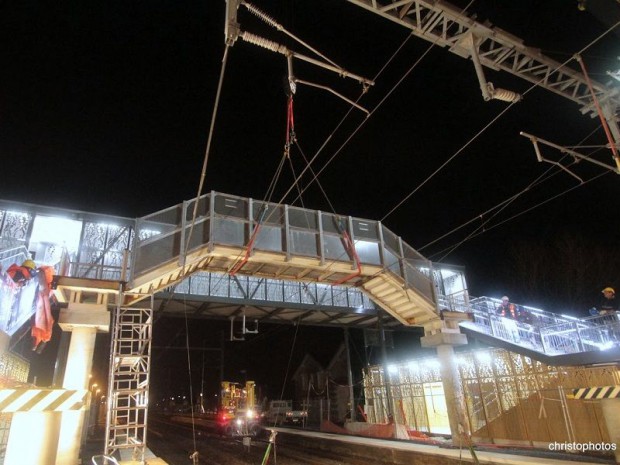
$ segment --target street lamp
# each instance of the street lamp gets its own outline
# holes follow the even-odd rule
[[[98,408],[99,406],[97,402],[97,395],[102,391],[99,389],[97,389],[98,385],[97,383],[93,383],[90,387],[91,396],[89,418],[89,431],[91,436],[95,434],[96,425],[98,414]]]

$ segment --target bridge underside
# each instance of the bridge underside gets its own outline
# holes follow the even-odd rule
[[[314,305],[310,309],[308,304],[303,304],[266,302],[261,303],[253,300],[231,302],[230,299],[165,292],[161,292],[155,295],[154,312],[156,316],[177,317],[184,318],[218,320],[233,320],[238,321],[242,316],[246,318],[248,326],[258,323],[322,326],[329,327],[348,327],[360,329],[377,329],[380,323],[384,329],[405,329],[400,322],[392,317],[387,313],[378,309],[358,309],[329,306]]]
[[[155,318],[168,317],[230,321],[245,317],[249,325],[255,322],[263,324],[294,324],[335,327],[348,327],[362,329],[376,329],[381,325],[384,329],[405,329],[400,321],[371,302],[359,289],[342,286],[316,285],[278,280],[270,280],[244,276],[232,276],[222,273],[197,273],[175,285],[154,294],[153,309]],[[116,306],[118,293],[122,283],[118,281],[97,280],[81,278],[59,277],[56,284],[56,294],[61,304],[65,305],[71,302],[89,302]]]
[[[359,273],[351,261],[331,261],[327,264],[322,264],[319,259],[305,257],[293,256],[288,257],[281,253],[260,251],[253,254],[238,272],[239,275],[245,275],[290,281],[348,285],[362,289],[373,302],[383,309],[402,325],[409,326],[422,326],[438,319],[435,306],[432,302],[406,284],[403,279],[380,266],[362,265]],[[162,265],[139,276],[129,284],[128,294],[130,301],[124,303],[129,304],[151,294],[170,288],[196,272],[203,271],[227,273],[238,264],[247,249],[243,247],[215,246],[210,249],[206,245],[189,254],[183,266],[175,260]],[[358,318],[350,314],[341,322],[360,320],[373,320],[366,315]],[[300,310],[296,313],[290,308],[292,319],[299,318],[305,310]],[[256,317],[266,315],[259,310]],[[310,314],[305,314],[304,319],[310,318]],[[332,315],[335,320],[340,319],[336,315]]]

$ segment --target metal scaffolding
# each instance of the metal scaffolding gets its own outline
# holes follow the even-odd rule
[[[105,455],[110,456],[117,452],[122,455],[127,451],[131,451],[131,460],[144,461],[146,447],[150,365],[153,315],[152,306],[153,301],[151,296],[151,306],[147,308],[116,306],[112,322],[112,339],[111,343],[106,426]]]

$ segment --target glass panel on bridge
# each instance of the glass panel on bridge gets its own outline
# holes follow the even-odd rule
[[[298,230],[291,230],[289,235],[290,239],[290,253],[297,255],[301,255],[315,257],[319,257],[318,235],[313,232]]]
[[[241,247],[245,245],[247,241],[246,238],[246,232],[245,223],[234,220],[217,217],[212,221],[214,222],[213,233],[213,242],[225,245],[233,245]]]

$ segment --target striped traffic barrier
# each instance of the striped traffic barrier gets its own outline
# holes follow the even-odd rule
[[[0,390],[0,413],[31,412],[57,412],[83,409],[86,404],[88,390],[45,389],[27,388],[19,389],[4,389]]]
[[[574,389],[572,395],[566,396],[575,399],[601,399],[616,398],[620,397],[620,386],[605,386],[601,387],[595,387]]]

